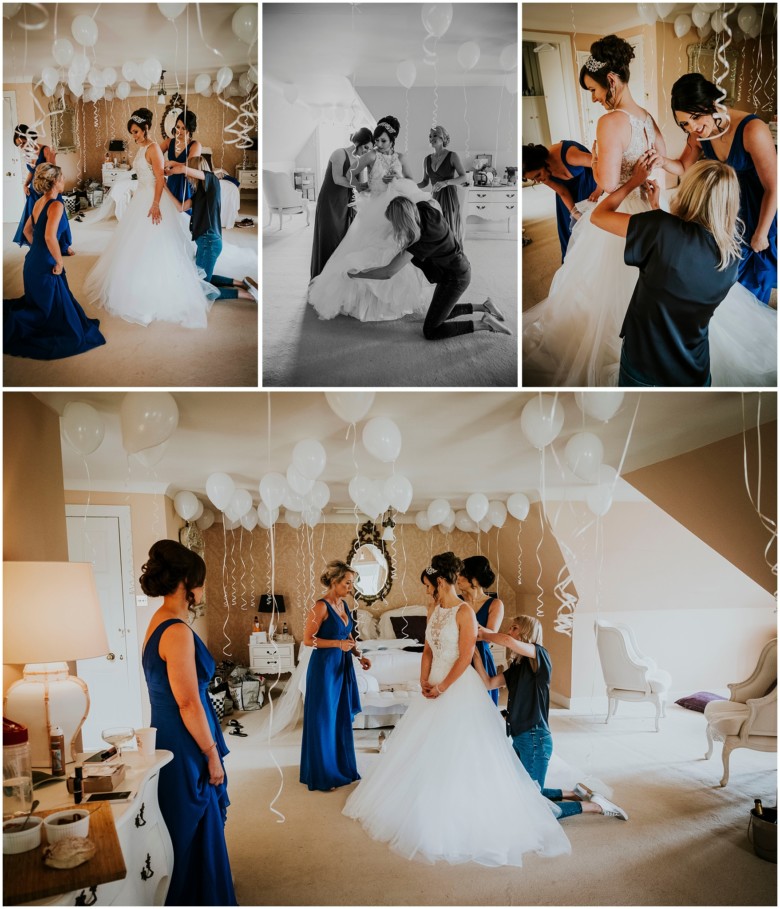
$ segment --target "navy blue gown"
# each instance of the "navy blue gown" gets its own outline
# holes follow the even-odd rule
[[[158,789],[160,809],[173,843],[174,863],[165,905],[193,905],[216,906],[238,905],[233,887],[224,831],[228,804],[227,779],[219,786],[210,785],[207,760],[185,726],[169,683],[166,664],[159,655],[159,641],[166,629],[181,620],[170,619],[161,623],[150,636],[144,648],[142,661],[151,704],[151,725],[157,729],[157,748],[173,751],[174,759],[161,769]],[[194,632],[196,666],[200,698],[221,759],[229,753],[215,712],[206,691],[216,665],[207,648]]]
[[[310,657],[307,673],[300,769],[300,782],[307,784],[309,789],[327,791],[360,779],[357,769],[353,738],[352,724],[354,717],[361,709],[352,655],[337,648],[315,648]],[[320,627],[317,638],[331,640],[345,640],[351,636],[354,624],[346,604],[344,604],[347,620],[346,625],[326,600],[320,600],[326,603],[328,614]]]
[[[14,300],[3,300],[4,353],[44,360],[60,359],[86,352],[106,343],[99,329],[99,320],[88,318],[70,291],[65,270],[59,275],[52,274],[55,261],[46,243],[45,234],[49,209],[52,199],[43,208],[33,226],[33,244],[25,259],[23,270],[25,296]],[[63,208],[58,229],[58,240],[61,247],[68,229],[68,220]]]
[[[23,247],[30,245],[24,235],[24,228],[28,219],[32,213],[33,208],[36,201],[41,198],[40,194],[34,189],[32,179],[29,185],[29,193],[26,197],[22,216],[12,241]],[[38,156],[34,164],[26,164],[27,169],[33,176],[37,166],[45,161],[45,150],[47,146],[41,146],[39,150]]]
[[[184,174],[172,174],[167,176],[167,187],[179,203],[192,197],[192,189],[188,180]],[[190,142],[182,152],[178,155],[175,154],[175,140],[172,138],[167,150],[167,155],[169,160],[186,165],[189,157],[189,152],[195,140]],[[191,209],[187,209],[186,213],[191,216]]]
[[[769,246],[758,254],[750,248],[750,241],[758,224],[764,191],[751,156],[744,147],[743,136],[745,124],[758,117],[751,114],[743,119],[737,126],[732,144],[726,161],[736,172],[740,188],[740,205],[739,216],[745,225],[742,248],[743,258],[740,263],[738,281],[765,304],[769,303],[771,291],[777,284],[777,214],[775,213],[768,235]],[[718,160],[711,143],[707,141],[700,143],[706,158]]]
[[[561,161],[573,176],[569,179],[564,179],[551,176],[553,181],[565,187],[571,195],[574,203],[587,199],[597,186],[591,168],[584,166],[577,166],[567,163],[567,154],[569,149],[573,147],[590,155],[586,148],[576,141],[563,140],[561,144]],[[556,193],[556,215],[559,238],[563,259],[565,256],[571,234],[571,215],[563,199]]]
[[[490,649],[489,642],[485,641],[478,641],[476,645],[488,676],[492,677],[497,674],[496,666]],[[489,597],[476,613],[476,618],[479,625],[486,628],[489,616],[490,606],[496,597]],[[498,705],[499,693],[497,688],[487,692],[497,706]]]

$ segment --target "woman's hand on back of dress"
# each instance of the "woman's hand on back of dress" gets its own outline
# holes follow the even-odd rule
[[[166,174],[180,174],[184,173],[185,167],[186,165],[180,162],[169,162],[171,161],[165,163],[164,169]]]
[[[645,193],[647,200],[653,209],[657,210],[660,206],[660,187],[657,181],[649,179],[644,184]]]
[[[598,202],[602,194],[602,190],[598,187],[588,196],[588,201],[593,202]],[[571,213],[574,215],[574,212]]]
[[[652,168],[648,163],[650,155],[655,153],[651,151],[643,154],[636,162],[633,169],[632,178],[632,182],[640,185],[647,182],[651,174]]]

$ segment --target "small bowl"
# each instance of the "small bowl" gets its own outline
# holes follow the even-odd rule
[[[27,818],[12,818],[3,822],[3,854],[16,854],[26,852],[39,846],[41,841],[42,818],[34,816]],[[26,829],[21,829],[24,823]]]
[[[87,837],[89,826],[89,814],[87,810],[75,808],[59,811],[49,815],[44,819],[44,823],[47,839],[50,844],[69,837]]]

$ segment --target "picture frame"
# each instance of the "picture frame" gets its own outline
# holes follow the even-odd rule
[[[475,153],[474,158],[474,170],[481,170],[487,167],[492,167],[492,163],[493,157],[491,153]]]

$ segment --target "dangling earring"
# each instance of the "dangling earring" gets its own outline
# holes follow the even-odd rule
[[[721,129],[722,118],[719,117],[714,115],[713,117],[716,127],[716,128],[719,132]]]

